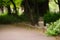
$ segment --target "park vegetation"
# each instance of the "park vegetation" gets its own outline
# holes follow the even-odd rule
[[[43,17],[44,21],[44,26],[46,26],[46,23],[50,24],[48,27],[46,32],[48,33],[46,34],[56,35],[60,33],[59,30],[60,32],[60,18],[59,20],[60,16],[60,0],[54,0],[54,2],[58,5],[59,9],[59,12],[57,13],[53,12],[55,13],[49,11],[49,1],[51,0],[0,0],[0,24],[8,24],[15,23],[28,22],[32,25],[34,26],[37,25],[38,27],[39,23],[39,18],[42,17]],[[21,12],[20,9],[25,11],[22,12],[22,14],[18,12]],[[58,28],[58,32],[57,30]],[[19,14],[20,14],[20,15],[19,16]],[[51,25],[51,23],[52,23],[52,24]]]

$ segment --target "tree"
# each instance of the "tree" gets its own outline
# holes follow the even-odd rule
[[[11,13],[10,2],[9,0],[0,0],[1,3],[0,3],[2,11],[3,11],[3,8],[4,6],[7,7],[9,16]]]
[[[3,5],[2,0],[0,0],[0,8],[3,14]]]
[[[45,11],[46,13],[49,8],[48,3],[49,5],[49,0],[23,0],[22,4],[24,7],[24,12],[29,16],[30,20],[33,25],[38,24],[39,18],[39,16],[44,15]]]
[[[17,11],[17,7],[16,7],[17,4],[16,3],[19,3],[20,4],[19,2],[17,2],[17,0],[0,0],[0,8],[1,8],[1,10],[3,10],[3,6],[5,6],[7,9],[8,10],[8,14],[10,15],[10,14],[13,14],[11,13],[11,5],[15,6],[13,7],[15,12],[14,14],[17,15],[18,11]],[[20,1],[20,0],[18,0],[18,1]],[[16,2],[15,1],[16,1]]]
[[[59,5],[59,12],[60,12],[60,0],[57,0],[57,1],[56,0],[54,0],[56,4],[58,4]],[[59,1],[57,2],[57,1]]]
[[[16,5],[13,0],[11,0],[9,1],[13,4],[14,8],[15,14],[16,16],[18,12],[17,13],[17,9]]]

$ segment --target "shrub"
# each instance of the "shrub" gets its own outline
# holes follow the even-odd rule
[[[15,23],[20,22],[18,23],[23,22],[29,22],[29,20],[30,20],[26,14],[22,13],[22,15],[18,16],[11,15],[3,14],[5,15],[0,15],[0,24],[8,24]]]
[[[46,12],[48,13],[44,15],[44,22],[49,23],[54,22],[60,18],[60,13],[56,13]]]
[[[56,35],[55,36],[60,34],[60,19],[56,21],[57,22],[52,23],[47,26],[46,34],[48,35],[52,35],[52,36]]]
[[[0,15],[0,24],[8,24],[12,23],[19,22],[19,19],[16,17],[12,15]]]
[[[19,18],[22,23],[22,21],[25,22],[29,22],[30,18],[28,18],[28,16],[24,13],[21,15],[17,17]]]

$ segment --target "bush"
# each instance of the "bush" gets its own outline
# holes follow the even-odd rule
[[[57,36],[55,35],[60,35],[60,19],[56,21],[57,22],[52,23],[47,26],[46,34],[49,35],[55,36],[53,35]]]
[[[60,13],[56,13],[46,12],[48,13],[44,15],[44,22],[49,23],[54,22],[60,18]]]
[[[12,15],[0,15],[0,24],[7,24],[19,22],[20,20],[16,17]]]
[[[21,15],[17,17],[19,18],[21,22],[29,22],[30,21],[30,17],[29,19],[28,16],[24,13]]]
[[[3,14],[5,15],[0,15],[0,24],[7,24],[16,23],[20,22],[18,23],[23,22],[29,22],[29,20],[30,20],[26,14],[22,13],[22,15],[18,16],[11,15]]]

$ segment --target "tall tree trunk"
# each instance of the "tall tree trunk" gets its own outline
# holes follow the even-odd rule
[[[1,8],[3,14],[4,12],[4,10],[3,5]]]
[[[25,0],[25,4],[24,9],[25,12],[29,18],[32,25],[34,25],[33,14],[32,15],[32,10],[29,4],[30,1],[29,0]]]
[[[43,4],[45,4],[44,7],[44,13],[48,13],[46,12],[49,11],[49,0],[45,0],[47,1]],[[46,26],[46,22],[44,20],[44,26]]]
[[[37,24],[38,26],[39,16],[42,15],[44,15],[45,11],[46,13],[49,8],[48,3],[49,5],[49,1],[47,0],[46,1],[42,3],[38,3],[38,0],[34,0],[34,2],[31,1],[33,0],[24,0],[24,4],[25,2],[24,7],[24,11],[28,16],[30,18],[31,22],[33,25]],[[40,15],[39,14],[40,12]]]
[[[39,6],[40,10],[39,8],[40,12],[40,16],[42,16],[43,17],[45,13],[47,13],[48,10],[49,12],[49,0],[47,0],[45,1],[38,5],[41,5]],[[46,26],[46,22],[44,20],[44,26]]]
[[[49,11],[49,0],[45,0],[44,2],[40,3],[39,4],[40,16],[42,16],[42,18],[47,11],[48,9]]]
[[[58,0],[59,10],[60,13],[60,0]]]
[[[8,15],[11,15],[11,10],[10,5],[7,5],[8,13]]]
[[[16,6],[13,0],[10,0],[14,7],[15,15],[19,15],[17,14],[18,12]]]
[[[0,8],[2,12],[3,13],[4,13],[4,9],[2,5]]]
[[[56,0],[59,1],[57,2],[54,0],[57,5],[58,3],[59,9],[59,13],[60,11],[60,0]]]
[[[38,20],[39,22],[39,12],[38,8],[39,10],[38,4],[38,0],[34,0],[34,8],[33,6],[34,10],[34,14],[33,12],[34,18],[34,24],[38,26],[39,25]]]

